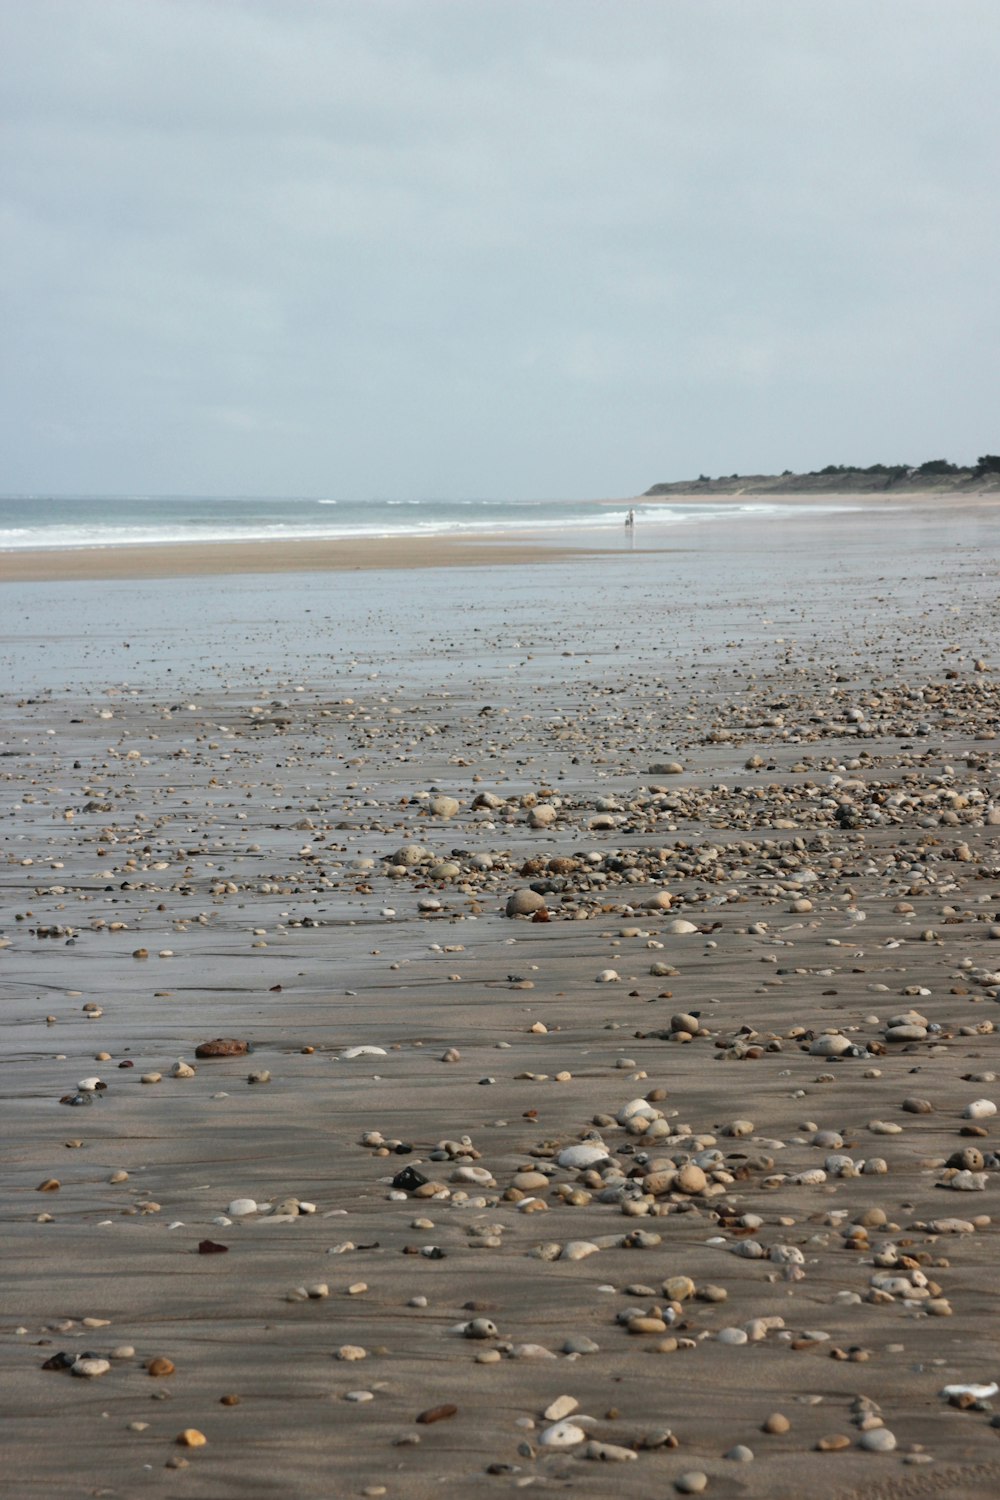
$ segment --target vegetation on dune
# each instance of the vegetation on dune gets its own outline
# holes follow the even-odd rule
[[[778,475],[741,475],[737,472],[715,476],[700,472],[696,481],[678,481],[655,484],[646,493],[650,495],[711,486],[714,491],[731,492],[736,485],[741,493],[789,492],[801,489],[864,491],[880,491],[894,488],[955,490],[964,485],[985,483],[992,489],[1000,478],[1000,454],[984,454],[973,464],[962,465],[944,458],[929,459],[917,465],[906,463],[877,463],[866,466],[832,463],[818,469],[797,473],[787,468]]]

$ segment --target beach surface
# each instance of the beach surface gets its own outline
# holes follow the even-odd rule
[[[793,505],[755,515],[622,537],[369,543],[259,558],[248,546],[7,555],[0,559],[3,879],[3,1309],[0,1369],[5,1494],[128,1497],[492,1496],[526,1490],[791,1500],[819,1487],[836,1497],[994,1496],[1000,1483],[997,1370],[1000,921],[1000,698],[996,624],[1000,555],[995,503],[906,501],[833,512]],[[247,1046],[228,1056],[197,1055],[219,1037]]]

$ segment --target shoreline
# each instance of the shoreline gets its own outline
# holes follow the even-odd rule
[[[0,585],[8,583],[129,580],[306,572],[343,572],[531,564],[544,561],[562,561],[575,556],[593,556],[618,549],[552,544],[520,537],[511,540],[492,534],[468,540],[442,537],[407,536],[378,538],[307,539],[290,541],[201,542],[70,548],[24,549],[0,554]]]
[[[389,536],[127,544],[119,546],[45,547],[0,550],[0,584],[132,580],[244,575],[526,565],[623,554],[620,531],[592,529],[583,524],[570,542],[550,531],[523,530],[458,536],[397,534]],[[796,494],[773,496],[733,493],[704,496],[692,493],[667,497],[638,496],[621,501],[643,520],[643,512],[674,500],[688,508],[703,503],[706,513],[735,508],[751,526],[782,523],[786,512],[803,520],[810,514],[828,517],[838,509],[864,521],[897,517],[911,511],[925,519],[929,514],[955,520],[1000,508],[1000,491],[984,491],[962,496],[946,496],[930,491],[904,495]],[[681,549],[702,517],[692,516],[685,523],[642,526],[637,551],[646,555]]]

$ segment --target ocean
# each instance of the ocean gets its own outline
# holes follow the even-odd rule
[[[278,541],[530,532],[569,536],[584,531],[622,528],[630,501],[376,499],[136,496],[122,497],[33,495],[0,499],[0,551],[45,548],[105,547],[209,542]],[[743,514],[774,514],[776,507],[768,503],[725,504],[648,501],[638,505],[640,525],[670,526]]]

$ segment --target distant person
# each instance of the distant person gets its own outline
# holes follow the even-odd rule
[[[625,526],[628,530],[634,528],[635,524],[635,513],[634,508],[630,508],[625,519]]]

